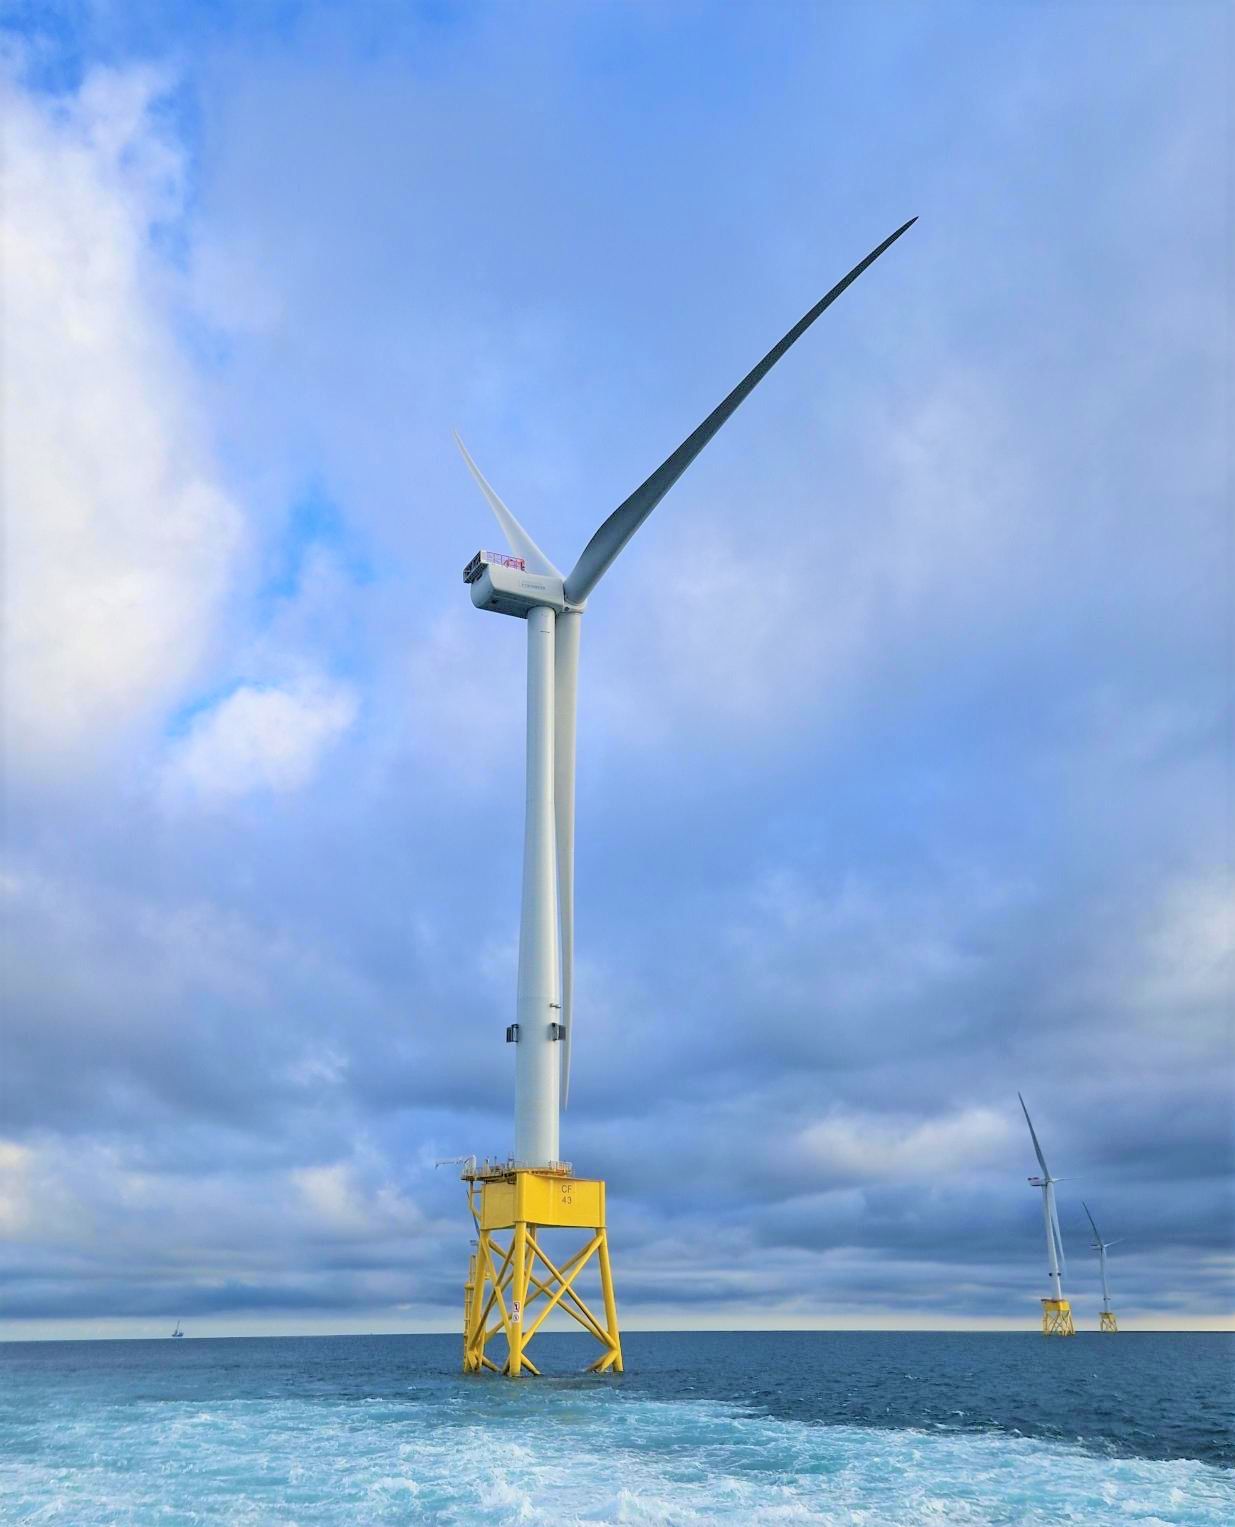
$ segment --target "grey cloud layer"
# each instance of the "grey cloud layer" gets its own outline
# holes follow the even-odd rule
[[[190,183],[168,235],[123,202],[145,249],[135,301],[180,355],[175,399],[213,443],[212,469],[248,527],[225,600],[200,616],[201,658],[168,702],[163,666],[133,703],[162,724],[109,733],[57,783],[10,746],[0,1221],[7,1330],[28,1319],[314,1313],[453,1322],[467,1226],[458,1187],[436,1157],[509,1149],[509,1058],[500,1038],[513,999],[521,793],[521,631],[467,609],[459,568],[494,532],[448,444],[456,423],[501,494],[563,561],[815,295],[904,215],[924,219],[747,406],[639,534],[588,613],[580,741],[580,1027],[566,1153],[609,1180],[627,1314],[741,1317],[758,1275],[788,1317],[1032,1314],[1043,1255],[1016,1090],[1026,1091],[1057,1171],[1074,1288],[1093,1294],[1080,1195],[1123,1246],[1113,1267],[1120,1306],[1183,1319],[1230,1306],[1230,1018],[1229,687],[1221,643],[1221,198],[1221,83],[1204,6],[1162,17],[956,9],[935,23],[871,13],[787,42],[751,18],[551,17],[519,39],[502,11],[435,42],[404,36],[379,54],[312,11],[285,37],[207,34],[172,98]],[[675,48],[696,58],[691,87],[659,95],[655,82]],[[335,524],[297,519],[292,507],[315,494],[334,505]],[[620,40],[641,68],[602,63]],[[20,86],[35,117],[55,103]]]

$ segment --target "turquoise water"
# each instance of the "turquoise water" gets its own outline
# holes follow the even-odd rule
[[[586,1354],[570,1337],[538,1338],[539,1355],[563,1375],[514,1383],[458,1375],[456,1338],[422,1337],[11,1344],[0,1347],[0,1521],[93,1524],[636,1523],[957,1523],[1224,1524],[1235,1521],[1232,1379],[1235,1339],[1223,1336],[1084,1335],[1068,1343],[1038,1337],[842,1333],[709,1335],[630,1335],[627,1376],[599,1380],[565,1375]]]

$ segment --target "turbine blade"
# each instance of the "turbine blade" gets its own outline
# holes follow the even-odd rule
[[[571,602],[582,603],[652,510],[771,368],[842,293],[916,221],[914,217],[874,249],[835,286],[773,347],[698,427],[600,526],[588,543],[566,581],[566,595]]]
[[[561,574],[494,491],[479,469],[467,450],[458,433],[454,431],[454,439],[469,469],[489,504],[512,553],[523,558],[530,570],[560,578]]]
[[[561,1060],[561,1102],[563,1110],[568,1104],[573,1030],[574,939],[575,750],[579,648],[582,615],[569,610],[557,617],[555,632],[555,698],[554,785],[560,957],[561,967],[560,997],[561,1003],[560,1019],[564,1032]]]
[[[1050,1180],[1050,1174],[1046,1163],[1026,1106],[1020,1093],[1018,1091],[1018,1098],[1021,1104],[1029,1129],[1037,1158],[1044,1176]]]
[[[1100,1234],[1092,1215],[1088,1208],[1086,1203],[1082,1199],[1082,1206],[1091,1225],[1094,1235],[1095,1244],[1102,1245]]]
[[[1066,1260],[1063,1248],[1062,1239],[1053,1191],[1050,1195],[1050,1219],[1058,1256],[1061,1273],[1066,1275]]]

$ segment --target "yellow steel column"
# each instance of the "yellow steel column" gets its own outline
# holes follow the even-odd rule
[[[603,1226],[599,1232],[600,1238],[598,1256],[607,1333],[613,1348],[613,1358],[604,1365],[616,1372],[623,1372],[623,1366],[615,1296],[607,1240],[607,1231]]]
[[[515,1223],[510,1287],[512,1299],[510,1314],[510,1328],[508,1340],[509,1352],[507,1371],[510,1377],[518,1377],[521,1373],[523,1345],[523,1311],[526,1300],[527,1282],[527,1221],[520,1220]]]
[[[480,1230],[478,1248],[473,1258],[476,1270],[469,1311],[465,1356],[465,1371],[476,1371],[481,1367],[484,1347],[483,1330],[485,1300],[489,1277],[490,1247],[488,1233]]]

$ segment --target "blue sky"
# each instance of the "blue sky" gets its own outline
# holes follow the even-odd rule
[[[608,1185],[622,1313],[630,1325],[1032,1325],[1046,1280],[1022,1089],[1055,1169],[1077,1313],[1096,1324],[1097,1284],[1079,1197],[1113,1238],[1112,1288],[1126,1323],[1193,1327],[1231,1315],[1231,554],[1229,524],[1229,22],[1222,5],[5,6],[5,860],[7,998],[0,1105],[1,1335],[153,1334],[178,1316],[197,1333],[455,1328],[468,1225],[461,1191],[438,1157],[508,1151],[522,788],[522,631],[471,609],[460,569],[496,532],[449,439],[457,426],[496,488],[560,564],[827,287],[907,216],[921,220],[802,340],[661,504],[591,601],[584,640],[579,752],[579,956],[575,1075],[562,1149]]]

